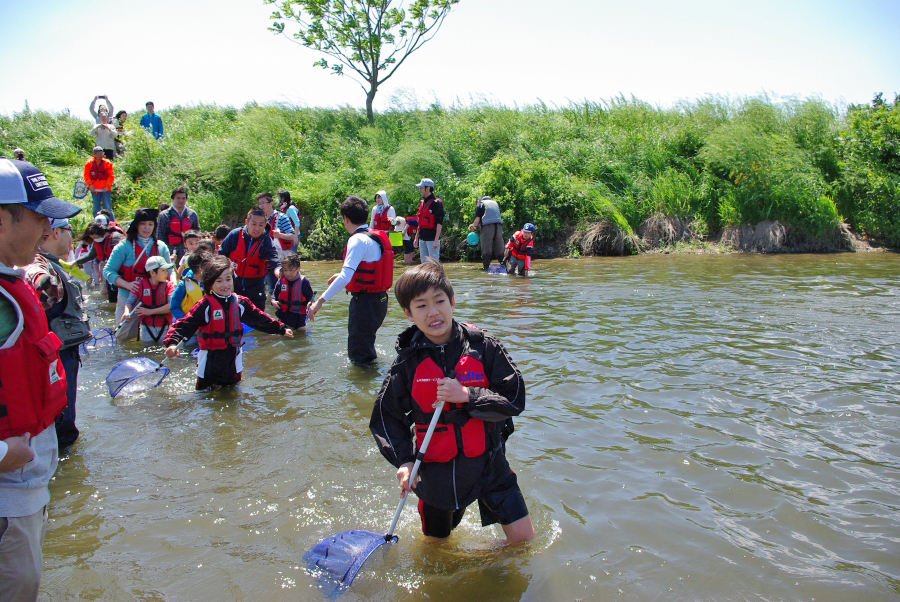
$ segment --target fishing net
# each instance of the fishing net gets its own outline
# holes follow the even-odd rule
[[[92,338],[86,341],[80,345],[79,350],[82,353],[89,353],[98,350],[105,349],[116,346],[117,342],[112,328],[104,328],[91,331]]]
[[[158,386],[169,373],[170,369],[144,357],[139,357],[121,361],[114,366],[107,377],[106,381],[110,396],[114,398],[118,395],[132,393],[147,390]]]
[[[306,552],[303,557],[307,567],[316,577],[326,597],[333,599],[348,588],[368,557],[380,546],[398,541],[398,537],[362,530],[351,530],[329,537],[321,541]]]

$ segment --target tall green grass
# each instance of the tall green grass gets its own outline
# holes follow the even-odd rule
[[[871,105],[851,106],[841,111],[819,99],[708,98],[663,109],[622,97],[599,103],[586,102],[556,109],[541,105],[517,108],[490,105],[393,109],[377,115],[373,126],[368,124],[363,110],[247,105],[240,109],[210,105],[172,108],[162,111],[167,137],[156,142],[137,125],[141,112],[129,117],[128,153],[116,162],[115,208],[119,214],[168,201],[171,188],[185,184],[204,228],[210,229],[223,220],[238,223],[259,191],[289,190],[303,212],[304,249],[314,257],[337,257],[346,236],[336,215],[339,202],[352,193],[371,200],[378,189],[385,189],[399,214],[412,215],[420,199],[415,185],[421,177],[432,177],[445,204],[448,242],[441,249],[451,259],[474,253],[462,242],[473,216],[475,196],[487,193],[500,202],[508,232],[529,220],[538,227],[538,241],[562,240],[577,227],[606,219],[630,237],[651,216],[668,215],[693,224],[694,232],[711,235],[724,226],[778,219],[815,236],[825,236],[843,222],[883,244],[900,247],[900,108],[878,96]],[[90,123],[67,115],[28,111],[0,117],[0,148],[24,147],[30,159],[46,171],[55,190],[65,197],[91,151]]]

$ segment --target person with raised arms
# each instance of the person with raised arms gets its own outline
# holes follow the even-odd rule
[[[46,315],[34,291],[24,280],[24,271],[15,267],[31,264],[40,244],[51,235],[50,219],[68,219],[82,210],[78,207],[55,198],[44,174],[28,162],[0,158],[0,353],[2,357],[0,364],[0,598],[6,600],[37,601],[42,571],[42,545],[48,519],[47,508],[50,498],[48,484],[58,465],[58,443],[54,421],[67,404],[67,379],[59,353],[62,343],[57,335],[50,330]]]
[[[341,205],[340,210],[346,231],[351,235],[345,248],[341,272],[331,276],[327,282],[328,288],[310,307],[307,313],[307,319],[312,320],[323,304],[345,288],[351,295],[348,317],[348,355],[352,363],[359,365],[370,364],[377,359],[375,344],[377,331],[386,317],[388,300],[387,291],[393,282],[393,265],[394,255],[387,232],[380,230],[369,231],[367,223],[369,213],[365,200],[355,196],[348,196]]]
[[[278,252],[274,246],[273,241],[266,233],[266,215],[262,208],[254,207],[247,214],[244,226],[233,230],[226,236],[219,247],[218,254],[229,258],[234,266],[234,289],[237,294],[247,297],[258,308],[264,312],[266,303],[266,275],[278,267]]]

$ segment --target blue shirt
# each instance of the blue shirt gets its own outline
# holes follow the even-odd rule
[[[143,115],[140,120],[140,125],[147,131],[152,134],[155,139],[160,139],[164,136],[163,126],[161,118],[158,114],[154,113],[153,115],[147,114]]]

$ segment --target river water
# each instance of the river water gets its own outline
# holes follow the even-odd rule
[[[344,600],[895,600],[900,598],[900,398],[898,336],[900,321],[900,257],[891,253],[835,255],[678,255],[539,261],[530,279],[486,275],[469,263],[446,266],[456,289],[457,317],[486,328],[503,342],[527,379],[529,401],[507,448],[537,529],[536,541],[498,549],[499,527],[481,529],[475,506],[446,543],[423,542],[413,504],[408,504],[397,531],[400,541],[369,558]],[[190,358],[172,360],[172,373],[157,390],[110,399],[103,380],[114,362],[133,355],[162,356],[130,345],[85,356],[79,384],[78,422],[83,434],[52,482],[42,600],[323,600],[323,595],[300,561],[304,551],[328,535],[353,528],[385,532],[399,497],[393,469],[376,450],[367,427],[373,401],[392,358],[394,337],[407,323],[394,299],[377,341],[382,360],[376,368],[356,368],[346,361],[346,298],[342,295],[324,307],[313,325],[294,339],[252,335],[242,384],[233,389],[198,393],[193,390],[195,363]],[[303,268],[319,291],[338,263],[309,262]],[[111,310],[95,295],[91,304],[94,327],[110,321]]]

